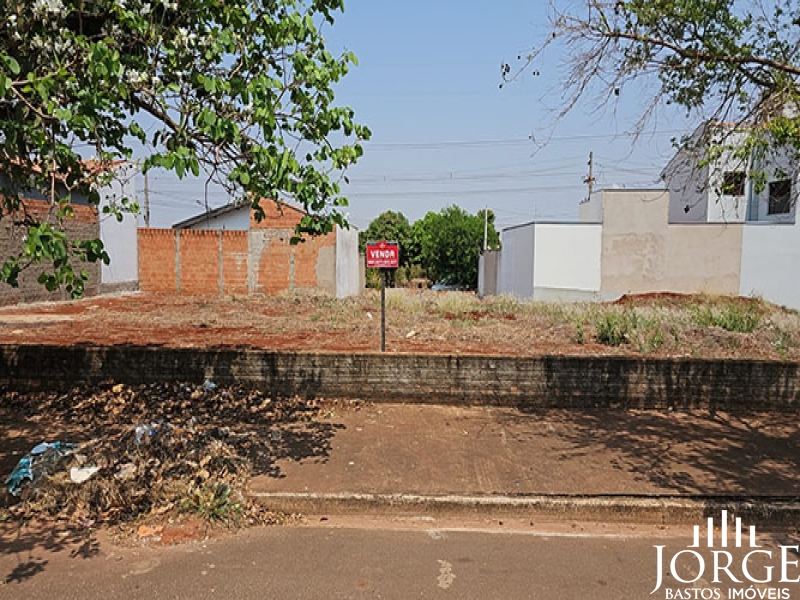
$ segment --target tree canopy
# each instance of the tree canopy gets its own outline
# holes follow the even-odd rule
[[[562,11],[552,5],[552,30],[546,39],[535,47],[523,61],[521,70],[533,65],[544,70],[550,57],[547,50],[560,46],[566,49],[565,100],[560,116],[566,115],[586,94],[598,93],[596,102],[601,105],[616,102],[632,81],[641,80],[657,82],[650,96],[642,96],[642,111],[634,129],[641,132],[653,113],[664,104],[677,105],[708,120],[729,122],[748,133],[746,143],[739,143],[742,154],[763,156],[772,152],[789,152],[796,160],[800,155],[800,4],[795,0],[623,0],[605,3],[592,0]],[[501,72],[506,80],[517,76],[510,65],[504,64]]]
[[[400,266],[409,266],[416,263],[418,254],[413,244],[412,228],[406,217],[400,212],[386,211],[374,219],[365,231],[359,232],[359,251],[364,253],[367,241],[378,241],[382,240],[398,242],[400,257]]]
[[[438,213],[428,212],[424,218],[414,223],[413,232],[415,243],[419,249],[419,261],[432,280],[473,289],[477,287],[478,279],[478,263],[484,239],[484,211],[479,211],[477,215],[471,215],[458,206],[449,206]],[[488,247],[499,248],[499,236],[494,226],[495,215],[489,210],[488,217]]]
[[[346,204],[338,184],[343,172],[362,155],[361,141],[370,138],[369,130],[355,121],[352,108],[335,105],[333,87],[357,60],[351,52],[336,57],[326,48],[321,26],[333,23],[335,12],[343,10],[343,0],[37,0],[9,0],[0,6],[0,172],[3,177],[0,219],[9,217],[29,230],[21,254],[7,258],[0,269],[0,280],[14,285],[22,268],[39,261],[53,264],[49,274],[40,279],[51,289],[63,285],[76,295],[82,291],[85,274],[73,271],[72,261],[108,259],[98,240],[68,240],[57,222],[40,222],[25,213],[19,199],[32,190],[50,199],[57,219],[69,217],[68,193],[85,195],[94,203],[109,171],[86,168],[87,151],[101,163],[134,157],[133,145],[142,145],[145,153],[143,168],[162,167],[180,176],[202,174],[251,201],[259,217],[259,200],[285,194],[309,210],[296,233],[323,234],[345,221],[340,208]],[[67,189],[67,197],[56,195],[56,181]],[[119,204],[128,208],[133,198]]]

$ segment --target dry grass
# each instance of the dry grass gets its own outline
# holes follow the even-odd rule
[[[728,356],[787,359],[797,359],[800,340],[800,315],[796,312],[772,305],[759,299],[671,295],[624,299],[615,303],[548,303],[524,301],[514,297],[498,296],[481,299],[466,293],[436,294],[391,290],[386,301],[394,327],[414,327],[415,337],[447,341],[449,333],[485,341],[488,350],[510,348],[527,355],[527,348],[549,343],[554,352],[581,352],[580,346],[590,347],[595,352],[701,357]],[[442,320],[449,322],[449,327],[443,327]]]
[[[549,354],[607,354],[800,360],[800,315],[757,299],[704,296],[654,295],[626,298],[614,303],[538,303],[502,296],[480,299],[470,293],[389,289],[386,295],[387,317],[387,349],[391,352],[480,353],[526,356]],[[340,300],[321,294],[299,294],[274,297],[198,298],[143,294],[117,298],[88,299],[77,303],[0,308],[0,322],[6,343],[99,344],[153,344],[182,347],[235,346],[301,351],[369,351],[378,349],[380,336],[380,292],[369,290],[359,297]]]

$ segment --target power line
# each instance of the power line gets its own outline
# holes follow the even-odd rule
[[[500,174],[489,174],[459,175],[455,173],[441,173],[437,175],[419,176],[409,176],[375,175],[367,177],[351,176],[349,185],[375,185],[387,183],[441,183],[467,181],[481,181],[523,179],[539,176],[558,175],[566,176],[571,175],[580,176],[581,172],[565,166],[560,168],[553,168],[545,170]]]
[[[344,195],[348,197],[399,197],[432,196],[441,196],[454,197],[468,195],[479,195],[494,196],[504,194],[515,194],[540,191],[566,191],[574,189],[582,189],[583,185],[579,183],[572,185],[544,186],[534,186],[528,187],[472,190],[415,190],[402,192],[400,191],[376,192],[348,192]]]
[[[368,149],[439,149],[457,147],[510,146],[517,145],[538,145],[532,137],[527,138],[492,139],[474,140],[447,140],[427,142],[366,142],[364,146]],[[558,141],[591,140],[599,140],[619,138],[630,138],[654,135],[682,133],[682,130],[658,130],[646,133],[636,132],[627,132],[608,134],[581,134],[554,136],[546,138],[546,143]]]

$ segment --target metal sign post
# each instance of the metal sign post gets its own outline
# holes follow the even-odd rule
[[[380,269],[381,277],[381,352],[385,352],[385,293],[387,273],[387,269],[395,269],[399,267],[399,246],[397,242],[379,241],[377,242],[368,242],[366,245],[366,264],[367,268],[376,268]]]
[[[385,295],[387,269],[381,269],[381,342],[381,352],[385,352],[385,339],[386,335],[385,330],[386,325]]]

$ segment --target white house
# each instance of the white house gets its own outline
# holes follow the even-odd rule
[[[502,251],[481,258],[481,293],[511,294],[536,300],[607,300],[626,294],[664,291],[748,296],[755,295],[792,308],[800,308],[800,280],[792,276],[800,262],[800,227],[795,222],[796,199],[800,188],[800,169],[782,153],[769,166],[743,165],[733,151],[725,151],[713,161],[703,164],[705,154],[690,148],[679,151],[662,172],[668,189],[642,190],[623,189],[599,190],[579,206],[580,223],[551,223],[533,222],[505,229],[501,233]],[[762,169],[768,175],[763,189],[758,189],[748,173]],[[728,129],[728,133],[741,139],[744,134]],[[696,140],[702,139],[703,129],[694,132]]]
[[[660,173],[670,193],[669,219],[671,223],[705,222],[710,223],[771,222],[794,222],[796,198],[800,188],[800,171],[787,152],[775,151],[768,157],[768,161],[738,152],[748,134],[745,130],[732,124],[712,122],[700,126]],[[752,176],[753,172],[762,172],[766,179],[762,187],[757,185]],[[707,143],[721,149],[718,156],[709,157]]]

